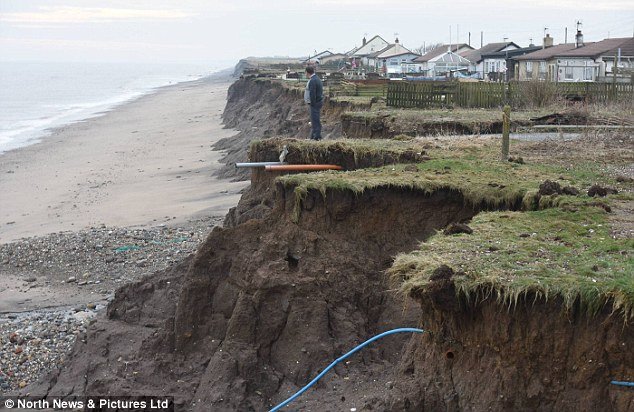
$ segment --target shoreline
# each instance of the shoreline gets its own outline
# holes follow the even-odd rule
[[[103,116],[125,105],[160,92],[164,89],[181,85],[193,84],[197,82],[205,81],[216,82],[233,81],[231,77],[232,68],[226,68],[201,77],[196,79],[181,80],[153,87],[143,91],[134,93],[132,96],[116,102],[109,105],[103,102],[99,102],[92,104],[96,107],[105,106],[95,111],[89,111],[73,119],[71,115],[62,113],[59,116],[63,118],[70,117],[60,123],[43,128],[33,136],[21,141],[17,147],[12,147],[5,150],[0,150],[0,157],[5,154],[15,150],[18,150],[40,143],[46,139],[53,136],[58,130],[70,125],[87,121],[99,117]],[[122,95],[117,95],[105,101],[116,100]]]
[[[147,227],[164,223],[179,224],[191,218],[213,215],[224,215],[237,201],[244,184],[220,180],[212,175],[221,165],[218,161],[223,153],[214,151],[211,146],[219,139],[232,136],[238,132],[223,128],[221,116],[226,100],[226,92],[231,80],[225,70],[200,79],[159,87],[149,93],[116,106],[106,112],[90,118],[52,129],[51,134],[32,144],[0,154],[0,190],[4,194],[0,202],[0,244],[24,238],[63,231],[74,231],[103,224],[120,227]]]

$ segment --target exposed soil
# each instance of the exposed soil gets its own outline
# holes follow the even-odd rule
[[[464,135],[502,133],[502,121],[461,121],[420,119],[416,120],[402,120],[388,114],[377,113],[373,116],[352,114],[343,114],[341,120],[343,136],[350,138],[368,138],[385,139],[392,138],[398,135],[417,136],[450,135]],[[513,121],[511,127],[513,132],[520,126],[527,126],[532,123],[525,121]]]
[[[229,229],[216,228],[196,254],[177,266],[119,290],[105,317],[98,319],[88,332],[85,341],[76,345],[64,369],[50,381],[29,389],[34,394],[103,393],[124,393],[128,394],[175,393],[180,406],[203,410],[261,410],[285,397],[340,354],[362,340],[380,331],[417,322],[402,300],[389,291],[384,272],[396,251],[412,249],[416,243],[450,222],[469,218],[476,212],[466,206],[458,193],[440,192],[430,196],[418,192],[381,190],[369,191],[358,197],[348,193],[309,193],[298,224],[292,224],[290,216],[296,202],[290,192],[278,186],[275,209],[265,219],[253,219]],[[361,405],[366,392],[346,391],[346,387],[362,385],[368,374],[380,377],[399,361],[404,338],[394,338],[365,353],[358,381],[341,383],[341,389],[350,403]],[[342,401],[337,397],[319,400],[319,410],[326,410]]]
[[[270,138],[264,143],[251,148],[249,155],[251,162],[262,162],[277,161],[284,145],[289,149],[285,161],[294,164],[312,163],[335,164],[340,165],[346,170],[375,167],[398,163],[412,163],[419,162],[425,159],[425,150],[421,147],[418,151],[408,150],[398,154],[379,151],[369,151],[361,153],[356,153],[349,147],[339,144],[332,144],[327,150],[314,152],[311,159],[305,159],[305,154],[292,145],[297,139],[281,138]],[[250,170],[251,178],[251,186],[245,190],[237,206],[231,209],[225,219],[225,227],[231,227],[253,218],[261,218],[273,208],[275,192],[274,187],[274,180],[286,172],[268,172],[258,168],[254,168]]]
[[[395,388],[385,405],[387,410],[514,411],[628,411],[634,410],[634,395],[630,389],[608,384],[612,380],[631,380],[634,369],[634,357],[631,349],[634,344],[634,334],[623,318],[605,311],[594,317],[576,311],[572,313],[562,312],[560,301],[537,299],[533,296],[525,296],[510,308],[499,305],[494,296],[484,295],[470,304],[456,300],[452,282],[442,278],[438,285],[417,296],[423,315],[423,327],[431,332],[418,339],[412,339],[400,364]]]

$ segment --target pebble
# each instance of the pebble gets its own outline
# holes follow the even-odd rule
[[[76,232],[56,233],[41,237],[27,238],[14,242],[0,245],[0,275],[9,274],[21,277],[30,283],[37,281],[39,286],[45,288],[47,284],[65,285],[71,294],[74,288],[103,296],[107,300],[112,299],[117,288],[160,270],[164,270],[175,261],[180,261],[195,251],[214,226],[222,223],[223,217],[210,217],[182,223],[177,226],[159,226],[145,229],[108,227],[104,225]],[[74,344],[77,336],[83,336],[87,326],[94,322],[98,313],[106,307],[96,302],[67,307],[19,313],[0,314],[0,395],[26,387],[64,361]],[[118,253],[114,251],[124,246],[137,246]]]

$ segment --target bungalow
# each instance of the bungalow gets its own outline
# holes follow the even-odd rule
[[[364,37],[362,41],[362,46],[353,50],[349,55],[350,58],[354,60],[356,66],[369,66],[369,55],[370,55],[386,48],[390,44],[381,37],[382,36],[377,35],[372,38],[368,40]]]
[[[406,73],[408,70],[408,64],[412,62],[412,60],[420,56],[420,55],[411,51],[400,44],[398,37],[394,43],[379,51],[368,56],[368,64],[374,67],[375,70],[388,74],[401,73]]]
[[[519,63],[519,80],[528,80],[535,79],[557,81],[596,81],[611,73],[615,62],[622,67],[631,67],[634,60],[634,38],[614,38],[592,43],[584,43],[582,34],[578,31],[575,43],[566,44],[550,47],[515,58]]]
[[[474,49],[467,44],[461,44],[443,45],[421,56],[414,59],[408,66],[408,72],[413,72],[424,73],[428,76],[432,76],[445,75],[448,70],[464,69],[468,69],[470,62],[466,59],[462,58],[459,54]]]
[[[575,48],[555,55],[557,71],[556,70],[557,81],[596,81],[600,78],[605,78],[608,74],[613,72],[613,68],[615,63],[621,67],[631,67],[634,60],[634,38],[612,38],[589,44],[583,44],[583,40],[581,37],[581,41],[577,40]]]
[[[514,58],[517,63],[517,77],[519,81],[536,80],[550,80],[555,81],[557,72],[554,56],[575,48],[575,44],[571,43],[567,44],[563,44],[547,46],[547,44],[540,50]]]
[[[477,74],[477,78],[482,79],[486,78],[485,74],[493,72],[506,72],[506,59],[502,58],[489,61],[487,66],[484,65],[483,55],[486,54],[498,52],[504,52],[520,48],[519,46],[513,42],[500,42],[496,43],[490,43],[476,50],[468,50],[458,54],[470,61],[469,72]]]

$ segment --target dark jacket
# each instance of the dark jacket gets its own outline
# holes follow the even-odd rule
[[[308,83],[308,87],[310,95],[310,104],[313,105],[323,104],[323,84],[317,75],[313,75],[310,79]]]

